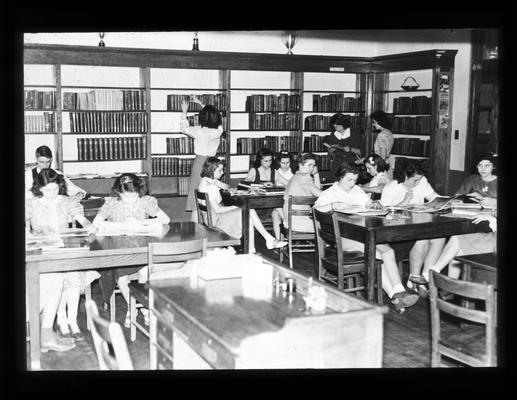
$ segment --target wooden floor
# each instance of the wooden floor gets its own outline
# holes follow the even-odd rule
[[[430,367],[430,330],[429,303],[428,299],[420,299],[418,303],[401,314],[396,313],[391,306],[389,311],[384,318],[383,368],[423,368]],[[86,323],[86,316],[84,306],[84,296],[82,296],[79,308],[78,323],[84,334],[86,340],[77,343],[75,348],[67,352],[59,353],[51,351],[41,356],[42,370],[97,370],[98,366],[91,337],[85,327]],[[149,362],[148,347],[148,339],[137,330],[137,338],[135,342],[131,342],[129,336],[129,329],[123,328],[135,369],[140,370],[148,369]],[[312,274],[312,265],[313,259],[311,254],[297,254],[294,259],[296,271]],[[102,302],[98,282],[93,282],[92,287],[92,298],[97,302],[100,314],[109,320],[109,312],[105,312],[102,307]],[[127,307],[121,295],[117,295],[117,320],[122,326]],[[256,242],[257,251],[267,256],[278,259],[274,253],[265,249],[262,241],[258,238]],[[385,304],[389,304],[389,299],[385,296]],[[140,313],[138,319],[142,318]]]

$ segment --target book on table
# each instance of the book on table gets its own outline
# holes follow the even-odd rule
[[[271,195],[284,194],[285,192],[285,186],[267,185],[261,183],[257,184],[252,182],[243,181],[238,184],[238,189],[249,189],[261,194]]]
[[[417,213],[442,211],[451,208],[452,202],[459,196],[436,196],[433,200],[423,204],[418,204],[405,206],[404,208],[409,211]]]
[[[381,209],[367,208],[363,206],[357,205],[350,205],[346,203],[336,202],[332,204],[332,210],[340,213],[352,215],[369,216],[384,216],[389,213],[389,209]]]

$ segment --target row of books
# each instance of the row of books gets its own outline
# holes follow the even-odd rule
[[[397,154],[402,154],[416,156],[422,156],[426,157],[430,156],[430,140],[425,140],[409,138],[395,138],[391,152]]]
[[[187,120],[188,120],[190,126],[195,126],[200,125],[199,122],[199,114],[195,114],[193,115],[187,116]],[[222,127],[224,132],[228,131],[227,130],[228,125],[226,116],[223,116],[222,119]]]
[[[103,113],[91,112],[69,112],[70,126],[70,132],[75,133],[103,132],[104,133],[146,133],[148,128],[148,117],[147,113],[135,112],[112,112],[108,111]]]
[[[189,137],[182,137],[180,138],[166,138],[166,154],[194,154],[194,139]]]
[[[431,116],[417,116],[415,117],[396,117],[392,119],[392,132],[396,133],[400,133],[429,134],[431,131],[431,126],[432,120]]]
[[[348,112],[360,112],[365,110],[364,98],[360,96],[358,97],[345,97],[345,94],[339,93],[332,93],[334,94],[325,95],[313,94],[313,111],[320,111],[333,112],[337,111]]]
[[[289,130],[295,130],[299,129],[299,119],[298,114],[291,113],[275,114],[261,114],[249,113],[249,129],[252,130],[283,130],[281,129]]]
[[[192,167],[194,160],[193,158],[162,157],[161,157],[152,157],[152,174],[155,176],[167,176],[178,175],[189,176],[191,173]]]
[[[82,161],[85,160],[89,161],[94,160],[117,160],[142,159],[146,157],[146,137],[110,137],[108,138],[77,138],[78,160]]]
[[[415,96],[411,97],[407,96],[401,96],[393,99],[393,113],[410,114],[418,114],[431,113],[432,106],[432,102],[430,97],[424,96]]]
[[[297,152],[300,147],[300,140],[298,136],[284,136],[280,137],[276,136],[264,136],[266,137],[250,138],[237,138],[236,150],[237,154],[252,154],[257,152],[263,148],[267,148],[274,152],[286,151],[291,152]]]
[[[330,125],[331,115],[311,115],[305,117],[304,122],[304,129],[308,131],[333,131],[334,127]],[[364,131],[365,127],[365,118],[361,116],[349,116],[350,120],[350,125],[352,129]]]
[[[146,110],[146,96],[143,90],[106,89],[105,89],[97,89],[87,92],[63,92],[63,109],[66,110]]]
[[[279,95],[271,94],[266,95],[262,94],[252,95],[246,97],[245,107],[245,111],[250,112],[260,112],[283,111],[299,111],[301,102],[299,94],[288,95],[284,93]]]
[[[331,166],[331,161],[326,155],[322,156],[320,156],[316,155],[316,164],[318,171],[326,171],[330,170]]]
[[[54,110],[56,107],[55,91],[45,91],[34,89],[28,89],[24,91],[24,106],[25,110]]]
[[[44,112],[38,115],[28,114],[24,116],[24,131],[27,133],[56,132],[54,112]]]
[[[310,137],[304,137],[304,141],[303,150],[305,152],[316,152],[327,151],[327,148],[323,145],[323,141],[324,137],[323,136],[315,135],[310,135]]]
[[[200,104],[191,101],[191,95],[184,95],[169,94],[167,97],[167,111],[182,111],[181,103],[186,100],[189,104],[188,111],[200,111],[202,108]],[[201,94],[195,96],[205,105],[212,105],[220,111],[227,109],[227,102],[225,94]]]
[[[184,195],[188,195],[190,177],[179,177],[178,180],[178,192],[177,194],[181,196]]]

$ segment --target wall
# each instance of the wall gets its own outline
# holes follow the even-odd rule
[[[471,55],[470,34],[468,30],[436,29],[432,30],[342,30],[298,31],[300,39],[292,51],[296,54],[331,55],[340,56],[373,56],[434,49],[458,49],[455,64],[452,123],[451,154],[450,166],[452,170],[463,171],[466,135],[468,123],[468,111],[470,76],[470,59]],[[200,50],[246,52],[287,53],[281,38],[281,31],[207,31],[198,33]],[[188,50],[192,48],[193,32],[108,32],[104,39],[107,46]],[[25,34],[25,43],[44,43],[78,45],[97,45],[99,41],[98,33],[39,33]],[[459,130],[459,139],[454,139],[454,130]]]

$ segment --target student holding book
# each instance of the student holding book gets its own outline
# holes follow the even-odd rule
[[[359,173],[358,167],[353,163],[344,163],[337,168],[336,177],[336,182],[329,188],[322,192],[316,201],[314,207],[321,211],[330,211],[336,207],[334,205],[342,204],[346,207],[359,206],[369,208],[382,209],[382,205],[377,201],[371,199],[356,183]],[[382,273],[382,285],[383,289],[390,298],[393,305],[396,311],[401,312],[406,308],[415,304],[418,300],[419,296],[406,291],[401,281],[393,249],[388,244],[380,244],[376,246],[376,257],[383,260]],[[354,240],[342,237],[342,243],[344,251],[359,251],[364,252],[364,244]]]
[[[199,125],[191,127],[187,119],[188,101],[181,102],[182,112],[180,119],[180,131],[190,137],[194,138],[194,152],[196,156],[193,163],[192,168],[186,207],[186,211],[191,213],[191,220],[195,222],[197,221],[196,207],[196,201],[194,193],[194,189],[198,187],[201,178],[200,173],[205,160],[211,156],[215,156],[220,142],[220,137],[223,132],[222,123],[222,117],[219,111],[212,105],[204,105],[197,97],[193,95],[190,101],[200,104],[202,109],[199,113]],[[227,189],[229,186],[223,182],[218,181],[217,184],[221,189]]]
[[[30,197],[33,195],[31,189],[36,181],[41,170],[46,168],[50,168],[53,160],[52,152],[48,146],[43,145],[37,148],[35,152],[36,162],[32,168],[26,168],[25,173],[25,184],[26,196]],[[77,186],[61,172],[54,169],[54,171],[63,176],[66,184],[67,192],[69,196],[77,198],[78,200],[83,199],[86,195],[86,191]]]
[[[156,198],[145,194],[145,185],[141,178],[131,173],[125,173],[116,178],[112,188],[110,197],[106,197],[104,203],[97,214],[93,222],[93,227],[96,232],[103,224],[107,226],[111,224],[119,226],[122,222],[129,228],[136,230],[140,227],[152,225],[161,225],[170,223],[170,218],[160,209]],[[147,267],[132,267],[116,268],[108,270],[104,269],[100,271],[101,276],[100,283],[104,302],[108,303],[114,289],[117,284],[127,304],[129,305],[129,281],[138,279],[147,276]],[[124,323],[125,328],[130,328],[130,315],[128,308]],[[148,323],[148,309],[140,308],[147,325]]]
[[[81,336],[76,320],[80,290],[100,276],[96,271],[79,271],[75,272],[42,274],[40,278],[40,305],[43,309],[41,324],[41,352],[51,351],[65,351],[74,347],[74,338],[80,340]],[[44,168],[39,172],[31,189],[33,196],[25,199],[26,236],[30,237],[34,234],[57,234],[68,227],[69,220],[73,218],[84,227],[88,227],[92,224],[84,217],[82,206],[77,200],[68,196],[65,179],[63,175],[50,168]],[[66,328],[72,328],[73,338],[67,333],[65,338],[58,337],[52,330],[56,313],[58,313],[58,325],[66,323]],[[68,317],[64,312],[64,307],[68,307]]]
[[[380,201],[383,206],[395,206],[399,207],[424,204],[425,200],[431,201],[438,195],[431,186],[424,175],[424,172],[419,163],[408,159],[403,159],[394,171],[394,180],[384,186],[382,192]],[[407,287],[412,290],[418,291],[422,297],[427,297],[428,293],[425,287],[426,281],[421,274],[422,268],[427,269],[431,265],[435,263],[443,248],[445,242],[445,238],[438,238],[434,239],[417,240],[412,247],[409,254],[410,272]]]
[[[323,144],[328,150],[328,156],[331,162],[330,176],[334,176],[339,166],[344,162],[354,162],[360,159],[361,155],[361,151],[364,147],[364,140],[360,132],[351,129],[350,116],[337,113],[330,118],[330,125],[334,130],[334,132],[324,137]]]
[[[456,195],[465,195],[480,203],[483,207],[495,208],[497,199],[497,177],[494,173],[496,164],[496,156],[492,154],[484,154],[478,158],[477,166],[478,174],[473,174],[466,178],[456,193]]]
[[[204,163],[201,172],[201,181],[198,189],[200,192],[207,193],[212,210],[212,217],[215,228],[239,240],[242,236],[242,213],[240,208],[236,206],[226,206],[222,205],[222,198],[220,192],[220,188],[216,181],[220,179],[224,173],[224,163],[216,157],[209,157]],[[276,240],[264,227],[255,210],[251,209],[249,214],[250,218],[249,224],[250,228],[250,244],[249,248],[251,253],[255,252],[253,227],[265,238],[267,249],[280,248],[285,246],[288,242]]]

